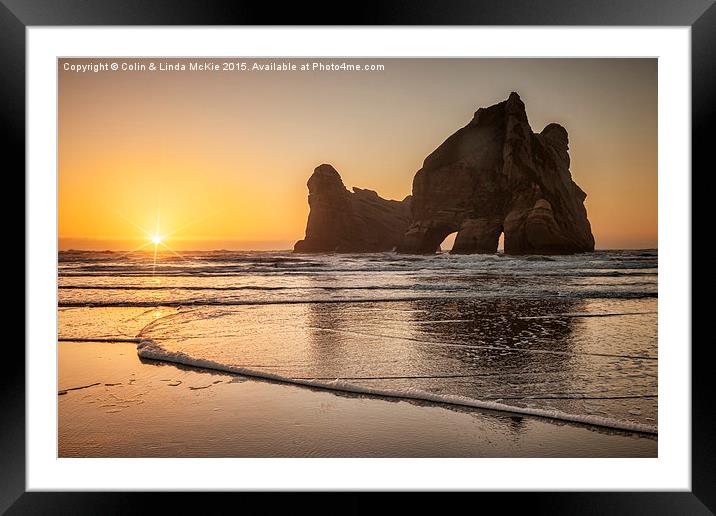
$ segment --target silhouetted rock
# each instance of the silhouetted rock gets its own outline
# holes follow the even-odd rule
[[[317,167],[308,182],[310,211],[305,239],[296,243],[294,250],[301,252],[368,252],[389,251],[397,246],[399,253],[435,253],[448,233],[457,232],[452,253],[495,253],[502,232],[506,254],[559,254],[594,251],[594,241],[584,205],[586,195],[573,181],[569,170],[568,133],[560,124],[549,124],[538,134],[534,134],[528,122],[524,104],[514,91],[507,100],[487,108],[479,108],[471,122],[455,133],[426,158],[413,180],[413,195],[402,201],[391,201],[380,198],[374,191],[355,188],[348,192],[335,168],[325,164]]]
[[[453,253],[496,253],[500,233],[505,233],[504,248],[506,254],[557,254],[594,251],[594,241],[584,205],[585,193],[571,180],[567,130],[557,124],[549,124],[538,134],[533,133],[528,122],[524,104],[516,93],[512,93],[507,100],[487,108],[480,108],[469,123],[450,137],[425,159],[422,169],[417,172],[413,181],[412,221],[397,251],[408,253],[434,253],[448,234],[457,231]]]
[[[315,169],[307,184],[309,191],[308,201],[310,208],[305,237],[294,245],[295,252],[378,252],[394,250],[403,237],[408,227],[410,219],[410,195],[402,201],[388,200],[381,198],[375,191],[356,188],[351,192],[346,189],[339,174],[331,165],[323,164]]]

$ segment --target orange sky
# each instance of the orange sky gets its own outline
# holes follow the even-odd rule
[[[335,59],[331,62],[385,64],[384,72],[101,71],[80,73],[63,69],[67,64],[110,63],[114,60],[67,59],[59,61],[59,248],[130,249],[147,241],[143,228],[164,235],[176,230],[165,241],[175,249],[286,249],[303,236],[308,211],[306,181],[317,164],[331,163],[341,174],[347,186],[369,187],[388,199],[409,195],[413,176],[426,156],[456,130],[468,122],[476,109],[505,99],[511,91],[517,91],[525,102],[532,129],[539,132],[547,123],[558,122],[569,130],[572,178],[588,193],[586,205],[598,248],[657,247],[657,64],[656,59]],[[248,64],[287,61],[299,64],[317,60],[303,58],[275,60],[241,59]],[[176,64],[178,60],[130,60],[125,62]]]

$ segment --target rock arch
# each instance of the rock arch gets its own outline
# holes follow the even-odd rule
[[[514,91],[507,100],[487,108],[479,108],[470,123],[452,135],[425,159],[423,166],[414,177],[410,225],[398,247],[400,253],[434,253],[445,235],[458,231],[453,253],[496,253],[500,234],[504,232],[505,254],[555,254],[594,251],[594,241],[584,205],[585,194],[571,179],[567,131],[559,124],[549,124],[538,134],[533,133],[528,122],[524,104]]]
[[[523,101],[513,91],[507,100],[486,108],[479,108],[469,123],[452,135],[425,159],[422,167],[414,176],[411,195],[401,201],[385,200],[374,191],[354,188],[352,192],[346,189],[337,171],[327,163],[317,167],[308,182],[310,211],[305,238],[294,245],[297,252],[378,252],[394,250],[404,253],[434,253],[448,234],[457,232],[453,253],[495,253],[504,233],[504,254],[562,254],[594,251],[594,240],[584,204],[586,195],[571,178],[567,131],[560,124],[550,123],[538,134],[530,128]]]

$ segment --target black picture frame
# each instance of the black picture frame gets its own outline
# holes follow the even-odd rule
[[[34,26],[123,25],[414,25],[621,26],[691,26],[692,120],[692,170],[700,170],[703,176],[713,173],[713,165],[706,167],[713,145],[709,128],[716,126],[716,7],[713,0],[489,0],[469,0],[366,2],[349,4],[297,3],[286,2],[278,5],[269,2],[189,0],[0,0],[0,97],[5,163],[15,163],[16,168],[6,167],[6,174],[20,176],[25,164],[25,29]],[[496,502],[512,510],[557,514],[714,514],[716,508],[716,435],[710,352],[711,342],[696,340],[682,343],[686,352],[691,344],[692,362],[692,488],[691,492],[487,493],[471,494],[470,504]],[[206,493],[190,497],[186,494],[25,492],[25,356],[22,347],[5,344],[5,367],[0,382],[0,513],[17,514],[111,514],[137,511],[152,499],[160,497],[163,511],[184,513],[198,506],[205,512],[220,507],[234,497],[241,497],[241,504],[252,504],[255,494],[212,494],[210,505]],[[373,494],[353,494],[340,503],[340,512],[368,512],[374,507]],[[302,508],[338,510],[327,505],[324,496],[313,493],[290,500],[293,510]],[[401,501],[402,511],[428,507],[423,495],[415,493]],[[280,503],[285,497],[273,495],[272,504]],[[25,310],[32,310],[31,299]]]

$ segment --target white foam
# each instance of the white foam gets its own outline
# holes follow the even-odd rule
[[[92,343],[96,342],[111,343],[138,343],[142,340],[138,338],[109,338],[101,337],[97,338],[89,337],[65,337],[59,336],[57,340],[60,342],[79,342]]]
[[[167,351],[150,339],[142,339],[137,347],[138,355],[143,358],[190,366],[293,384],[335,391],[363,394],[401,399],[426,401],[475,408],[528,415],[557,420],[626,431],[658,435],[657,426],[584,414],[570,414],[559,411],[527,407],[518,407],[492,401],[479,400],[462,396],[438,394],[411,388],[401,390],[372,388],[356,385],[337,379],[333,380],[297,379],[262,371],[253,370],[204,359],[194,358],[184,353]]]

